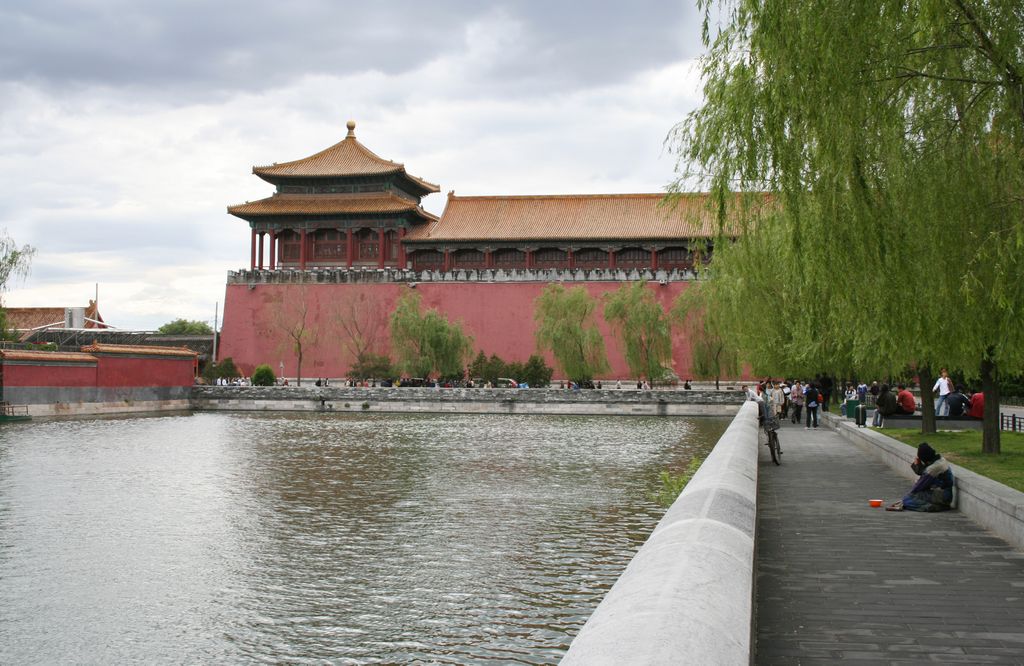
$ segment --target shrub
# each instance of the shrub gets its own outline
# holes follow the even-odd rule
[[[256,367],[253,372],[251,379],[253,386],[273,386],[276,382],[276,377],[271,367],[265,363]]]
[[[357,361],[352,365],[348,373],[349,378],[358,380],[377,379],[386,379],[395,376],[392,363],[388,356],[370,353],[364,353],[358,357]]]
[[[651,499],[660,505],[666,507],[671,506],[690,480],[698,470],[704,459],[703,457],[697,457],[692,459],[684,471],[677,475],[672,474],[668,471],[663,471],[659,474],[662,485],[661,489],[656,493],[651,493]]]

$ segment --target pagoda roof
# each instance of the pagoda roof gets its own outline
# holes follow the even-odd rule
[[[352,121],[348,121],[348,135],[342,141],[313,155],[297,160],[265,166],[253,166],[253,173],[269,182],[275,183],[280,180],[291,178],[317,178],[367,176],[379,176],[391,174],[400,174],[427,193],[439,192],[439,186],[418,178],[407,173],[403,164],[383,159],[368,149],[356,139],[354,131],[356,124]]]
[[[422,209],[417,202],[406,199],[391,193],[360,193],[356,194],[276,194],[270,197],[256,201],[228,207],[228,212],[244,219],[272,216],[295,215],[383,214],[409,212],[428,222],[435,222],[438,218]]]
[[[668,201],[666,193],[581,195],[493,196],[459,197],[450,192],[444,212],[436,222],[413,229],[405,238],[404,242],[424,242],[556,240],[586,241],[609,240],[677,240],[683,238],[711,238],[718,234],[718,217],[707,193],[681,194]]]

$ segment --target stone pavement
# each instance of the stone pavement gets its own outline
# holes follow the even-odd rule
[[[886,511],[868,506],[870,497],[895,502],[911,486],[908,482],[825,426],[809,431],[785,421],[780,436],[783,451],[782,466],[773,466],[766,447],[761,447],[757,531],[756,664],[832,664],[846,661],[879,664],[1024,664],[1024,552],[1015,551],[956,511],[934,514]]]

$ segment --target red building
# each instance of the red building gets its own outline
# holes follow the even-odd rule
[[[250,223],[250,269],[229,273],[220,358],[231,356],[247,374],[258,363],[285,364],[285,375],[295,375],[294,341],[286,323],[300,317],[311,334],[304,344],[305,376],[344,376],[350,363],[338,340],[346,314],[338,310],[357,290],[387,314],[403,289],[418,288],[426,305],[464,323],[479,349],[512,360],[523,360],[534,352],[533,301],[549,281],[583,284],[595,297],[617,288],[624,282],[646,279],[666,309],[693,277],[694,263],[706,257],[718,223],[703,194],[683,196],[670,207],[662,194],[642,194],[460,197],[450,192],[441,218],[424,211],[419,202],[439,187],[408,173],[403,165],[376,156],[356,139],[351,120],[344,140],[307,158],[253,169],[253,173],[277,187],[272,197],[227,208],[229,213]],[[630,376],[618,346],[604,327],[613,377]],[[675,370],[681,377],[690,373],[689,345],[681,338],[674,341]]]

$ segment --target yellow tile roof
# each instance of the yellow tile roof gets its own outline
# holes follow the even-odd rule
[[[414,228],[405,241],[559,240],[674,240],[684,238],[710,238],[718,233],[717,211],[708,207],[708,193],[680,195],[674,204],[665,202],[665,194],[553,195],[527,196],[480,196],[460,197],[451,192],[441,218],[434,223]]]
[[[96,363],[97,359],[93,356],[87,353],[46,351],[40,350],[0,350],[0,359],[14,361],[59,362]]]
[[[82,352],[89,353],[143,355],[166,356],[197,357],[197,352],[184,347],[148,346],[107,344],[95,342],[89,345],[85,345],[80,348]]]
[[[382,213],[413,212],[424,220],[437,220],[435,216],[423,210],[417,203],[390,193],[361,193],[359,194],[276,194],[270,197],[253,202],[228,207],[228,213],[241,217],[250,217],[280,215],[295,215],[299,214],[316,215],[356,213]]]
[[[420,179],[407,173],[403,164],[384,159],[376,155],[357,140],[354,133],[355,122],[349,122],[349,133],[342,141],[326,149],[308,157],[288,162],[265,166],[253,167],[253,173],[261,177],[324,177],[375,175],[383,175],[397,172],[402,174],[429,192],[439,192],[439,186]]]

